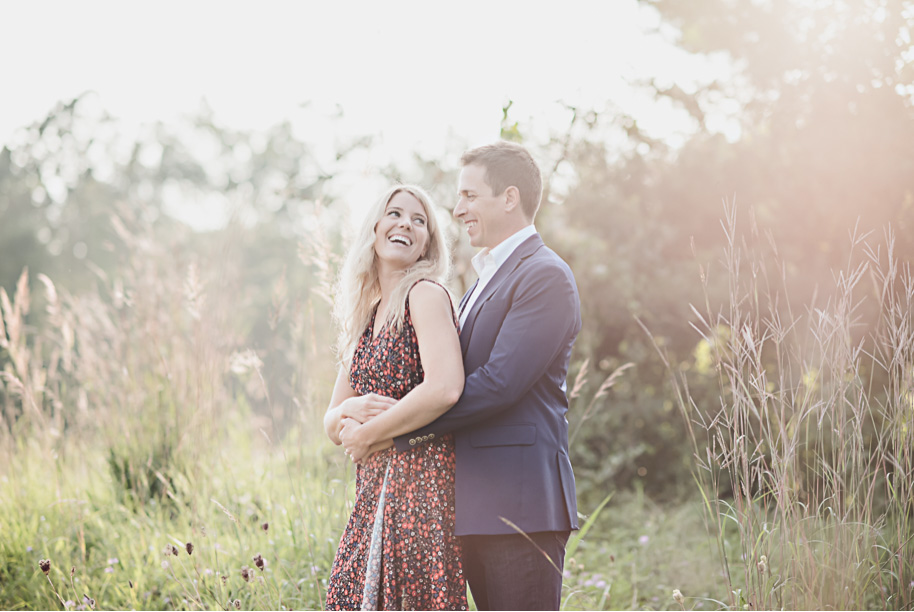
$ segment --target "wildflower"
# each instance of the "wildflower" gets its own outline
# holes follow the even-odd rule
[[[33,547],[29,546],[27,546],[26,551],[30,553],[31,552],[33,551]]]
[[[71,568],[70,572],[71,578],[75,577],[76,570],[75,566],[71,566]]]
[[[674,589],[672,593],[672,597],[681,607],[684,602],[684,597],[679,589]]]
[[[228,576],[226,575],[222,575],[221,578],[222,582],[224,586],[226,585],[228,580]]]
[[[108,565],[114,565],[119,563],[119,559],[115,557],[112,557],[107,560]]]
[[[241,607],[241,603],[239,599],[236,599],[232,602],[235,609],[240,609]]]
[[[639,537],[639,543],[642,545],[647,545],[650,539],[648,535],[643,535]]]
[[[264,570],[265,563],[260,553],[257,553],[252,559],[256,567],[262,571]]]
[[[167,570],[170,566],[169,562],[167,560],[163,560],[161,563],[161,566],[162,568]]]
[[[268,522],[264,522],[261,526],[262,530],[265,532],[267,532],[269,528],[269,524]]]
[[[242,352],[235,352],[229,358],[229,370],[236,375],[243,375],[254,370],[261,370],[263,363],[253,350],[249,349]]]
[[[178,551],[177,547],[172,544],[167,544],[162,552],[166,556],[172,555],[174,556],[178,556]]]
[[[76,605],[74,601],[70,600],[66,600],[64,603],[65,608],[68,609],[72,608]]]
[[[114,568],[110,566],[109,566],[104,569],[105,573],[114,573]]]
[[[608,584],[607,583],[606,581],[601,579],[596,582],[595,585],[598,588],[602,588],[600,589],[606,588]]]
[[[759,572],[763,573],[763,574],[767,572],[768,567],[767,566],[767,558],[765,555],[761,555],[759,561],[757,565]]]
[[[241,570],[241,575],[243,579],[247,582],[249,582],[252,577],[250,569],[246,566],[243,566]]]
[[[45,575],[48,575],[49,573],[51,563],[49,559],[41,559],[39,562],[39,566]]]
[[[97,601],[92,598],[91,598],[86,594],[84,594],[83,602],[91,609],[95,609],[96,602]]]
[[[192,555],[194,548],[193,544],[191,542],[187,542],[185,546],[188,555]]]

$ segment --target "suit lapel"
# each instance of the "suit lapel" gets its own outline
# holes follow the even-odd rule
[[[534,234],[519,245],[498,270],[489,282],[483,289],[481,294],[475,301],[468,314],[464,325],[460,331],[460,341],[463,354],[466,354],[476,317],[481,308],[495,293],[504,282],[524,261],[544,244],[539,234]],[[473,288],[466,294],[461,302],[462,308],[476,286],[474,283]]]
[[[473,292],[476,288],[479,281],[477,279],[468,291],[465,293],[460,302],[458,312],[458,321],[462,316],[465,306]],[[459,338],[461,346],[462,355],[465,355],[467,349],[469,334],[465,334],[464,331],[465,325],[460,325],[458,329]]]
[[[468,291],[464,295],[461,300],[458,307],[458,316],[462,315],[464,309],[467,302],[478,284],[479,280],[477,279]]]

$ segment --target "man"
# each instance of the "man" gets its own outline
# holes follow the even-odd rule
[[[471,244],[482,249],[472,260],[480,278],[460,302],[460,339],[466,379],[462,397],[449,411],[428,426],[394,440],[401,451],[453,431],[456,438],[456,534],[461,537],[465,574],[479,610],[557,610],[560,606],[565,545],[571,530],[578,529],[574,479],[568,453],[566,379],[572,345],[581,327],[579,298],[573,275],[566,263],[544,244],[533,223],[542,195],[541,172],[529,152],[517,143],[499,142],[467,151],[462,157],[455,217],[465,224]]]

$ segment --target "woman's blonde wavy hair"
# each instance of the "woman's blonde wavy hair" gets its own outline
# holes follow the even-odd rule
[[[374,247],[376,226],[383,216],[390,201],[397,193],[406,192],[414,196],[422,205],[426,214],[429,240],[426,252],[417,262],[405,271],[403,277],[394,290],[386,313],[377,313],[385,318],[385,323],[399,333],[404,322],[406,301],[410,289],[419,279],[430,279],[443,284],[447,280],[450,270],[450,254],[430,196],[422,188],[412,185],[396,185],[385,192],[370,209],[343,266],[338,280],[334,310],[334,317],[339,325],[338,354],[344,362],[351,358],[360,337],[370,322],[373,313],[382,298],[377,268],[377,255]]]

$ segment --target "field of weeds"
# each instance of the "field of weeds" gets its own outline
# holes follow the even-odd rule
[[[239,302],[225,292],[236,290],[197,262],[178,267],[165,248],[117,224],[132,253],[116,279],[100,274],[97,291],[75,296],[59,291],[52,278],[23,271],[14,293],[0,292],[0,350],[4,356],[0,466],[0,605],[5,609],[322,609],[330,565],[353,499],[353,467],[324,437],[320,422],[334,368],[329,348],[326,290],[318,284],[307,299],[286,303],[280,278],[271,297],[276,323],[287,317],[287,349],[298,368],[286,374],[296,402],[279,407],[270,395],[277,383],[257,351],[238,346],[231,332]],[[571,539],[565,571],[565,609],[911,609],[914,584],[912,525],[914,332],[912,276],[892,258],[891,234],[882,244],[856,240],[862,259],[836,274],[835,292],[799,317],[777,302],[764,261],[732,239],[724,256],[730,284],[729,306],[717,312],[696,310],[701,338],[691,370],[670,366],[671,390],[683,414],[682,432],[694,447],[694,495],[674,503],[654,503],[641,489],[605,493],[602,504],[583,509],[586,526]],[[624,372],[624,368],[598,385],[580,365],[571,392],[578,428]],[[851,343],[857,291],[873,286],[880,299],[880,323],[857,343]],[[717,407],[697,401],[689,388],[694,375],[718,380]],[[737,235],[732,210],[726,232]]]

